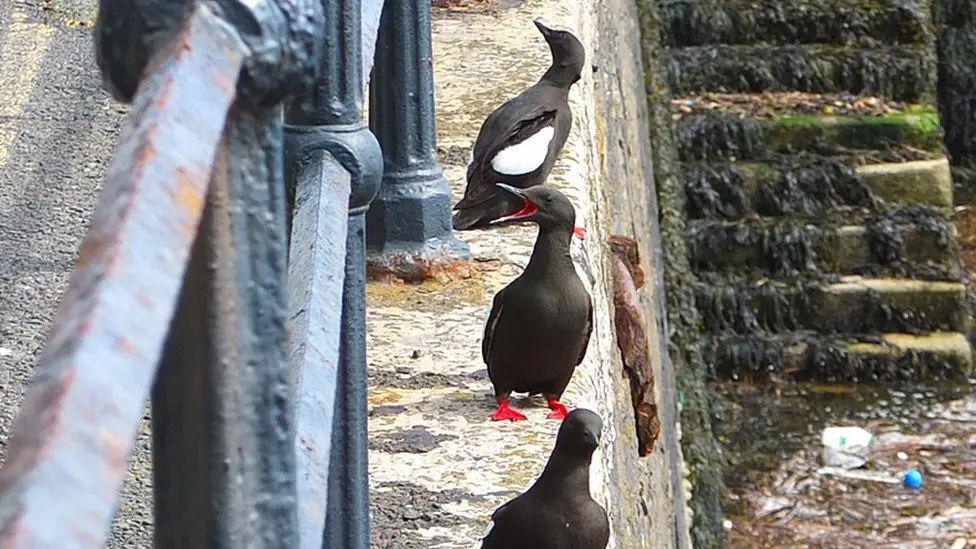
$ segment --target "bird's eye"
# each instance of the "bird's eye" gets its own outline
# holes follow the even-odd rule
[[[553,201],[552,197],[547,197],[546,196],[545,201],[548,204],[552,204],[553,202]]]

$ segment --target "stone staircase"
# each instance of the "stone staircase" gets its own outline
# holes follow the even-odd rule
[[[706,356],[717,378],[748,379],[782,378],[839,381],[880,381],[958,378],[972,371],[968,301],[952,221],[952,182],[942,147],[939,119],[934,105],[935,67],[933,36],[927,2],[915,0],[661,0],[665,17],[662,40],[670,47],[663,63],[674,100],[677,140],[685,178],[689,254],[697,278],[696,303],[703,321]]]

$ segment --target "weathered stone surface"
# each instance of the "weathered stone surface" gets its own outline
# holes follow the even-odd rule
[[[905,204],[920,204],[948,208],[953,207],[953,190],[949,164],[946,158],[936,160],[895,163],[872,164],[858,167],[856,172],[877,197],[890,203]]]

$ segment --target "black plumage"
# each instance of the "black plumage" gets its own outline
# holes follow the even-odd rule
[[[496,510],[492,517],[493,525],[483,541],[482,549],[605,549],[609,540],[609,521],[605,510],[591,497],[589,487],[589,468],[594,450],[598,447],[601,434],[601,417],[590,410],[578,409],[570,413],[560,428],[554,449],[542,474],[529,490]]]
[[[521,202],[521,210],[512,215],[497,220],[495,224],[531,222],[539,226],[538,236],[529,262],[521,275],[496,294],[485,329],[482,350],[499,407],[492,417],[496,420],[523,420],[525,416],[510,408],[508,400],[512,391],[543,394],[553,412],[550,418],[563,419],[567,410],[559,401],[576,367],[584,357],[592,328],[592,309],[591,298],[576,271],[570,255],[570,243],[574,233],[575,209],[567,197],[557,190],[542,186],[523,190],[500,184],[503,189]]]
[[[467,170],[467,185],[464,196],[454,207],[453,227],[457,230],[484,228],[493,220],[512,213],[520,207],[521,201],[501,191],[494,184],[503,183],[519,188],[527,188],[544,183],[569,135],[572,124],[572,115],[568,100],[570,87],[580,78],[585,59],[584,47],[571,32],[552,29],[537,19],[535,23],[549,44],[553,60],[550,67],[538,82],[491,113],[483,124],[472,150],[472,159]],[[524,156],[514,151],[520,151],[536,158],[521,158],[514,167],[507,161],[508,166],[496,165],[502,159],[498,155],[507,149],[510,156]],[[536,139],[549,137],[548,145],[535,154],[535,147],[516,147],[527,143],[534,135]]]

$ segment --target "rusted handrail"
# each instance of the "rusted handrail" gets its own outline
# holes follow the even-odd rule
[[[300,547],[320,547],[325,527],[336,386],[338,382],[342,320],[343,284],[345,277],[348,204],[351,183],[349,174],[327,151],[310,158],[308,166],[296,178],[296,191],[289,265],[289,325],[292,341],[290,357],[296,401],[296,458]]]

